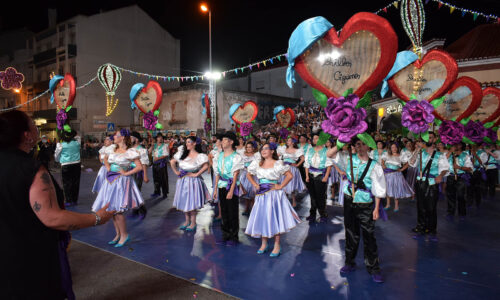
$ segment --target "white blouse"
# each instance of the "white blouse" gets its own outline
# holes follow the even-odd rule
[[[113,144],[109,146],[104,146],[97,152],[99,152],[99,156],[101,160],[105,160],[104,159],[108,153],[114,152],[115,148],[116,148],[116,144]]]
[[[407,157],[406,155],[401,154],[398,156],[389,155],[388,152],[384,152],[382,155],[381,160],[385,162],[386,166],[388,164],[395,166],[396,166],[399,168],[401,167],[408,162]]]
[[[303,148],[295,149],[296,150],[294,153],[290,153],[285,150],[287,150],[286,145],[283,149],[283,147],[278,148],[278,153],[281,158],[281,159],[286,160],[284,159],[294,160],[292,161],[297,162],[299,161],[301,156],[304,156]]]
[[[127,170],[130,166],[132,162],[136,159],[140,158],[140,156],[138,152],[134,149],[131,148],[126,150],[126,152],[122,153],[117,153],[113,151],[113,152],[108,155],[108,163],[117,165],[124,170]]]
[[[133,148],[134,150],[138,152],[140,156],[140,160],[141,164],[145,165],[145,166],[149,165],[149,160],[148,153],[147,149],[146,149],[142,147],[137,147],[139,148]]]
[[[247,166],[252,162],[255,160],[256,160],[260,161],[261,157],[259,152],[257,152],[252,155],[253,156],[248,156],[245,154],[241,154],[242,158],[242,160],[245,166]]]
[[[260,161],[255,160],[249,165],[248,169],[248,173],[255,176],[259,179],[276,180],[278,181],[286,172],[290,170],[290,166],[285,164],[282,160],[275,161],[273,168],[263,168],[259,165]]]
[[[176,154],[175,154],[173,158],[179,163],[179,168],[181,169],[189,172],[199,170],[206,163],[208,163],[208,157],[206,154],[200,153],[194,158],[187,157],[183,160],[180,159],[184,151],[184,146],[180,146]]]

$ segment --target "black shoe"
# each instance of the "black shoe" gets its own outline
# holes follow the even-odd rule
[[[417,226],[418,227],[413,228],[411,231],[414,233],[421,233],[423,232],[422,228],[421,228]]]

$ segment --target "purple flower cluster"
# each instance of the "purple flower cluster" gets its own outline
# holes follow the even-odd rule
[[[473,142],[475,143],[479,143],[483,141],[483,138],[487,136],[487,130],[484,126],[480,121],[472,122],[474,121],[469,121],[465,127],[465,136]]]
[[[60,109],[56,116],[57,127],[59,130],[63,130],[64,129],[64,125],[67,119],[67,115],[64,109]]]
[[[253,124],[250,122],[245,122],[240,125],[240,132],[241,136],[245,137],[251,134],[253,129]]]
[[[367,115],[365,108],[356,108],[359,98],[356,94],[351,94],[345,97],[335,98],[328,99],[327,106],[325,112],[327,119],[322,122],[321,126],[324,132],[326,132],[338,138],[339,141],[345,143],[350,142],[352,138],[358,134],[362,134],[367,130],[368,126],[365,120]]]
[[[289,134],[289,133],[288,129],[284,128],[281,128],[279,132],[279,134],[282,140],[283,139],[287,139],[287,138]]]
[[[151,111],[145,114],[144,113],[143,120],[144,128],[148,130],[155,130],[155,125],[157,124],[158,120],[158,118],[154,115],[155,114]]]
[[[462,140],[465,134],[465,127],[460,123],[455,121],[447,120],[442,122],[439,129],[439,133],[441,140],[444,144],[450,145],[454,145],[460,143]]]
[[[401,121],[402,119],[402,125],[412,132],[412,133],[419,134],[426,132],[429,128],[429,123],[433,122],[435,118],[433,114],[434,108],[431,104],[424,100],[421,101],[417,100],[411,100],[403,107]]]

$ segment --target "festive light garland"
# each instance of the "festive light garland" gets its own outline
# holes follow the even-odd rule
[[[455,10],[460,10],[463,18],[466,13],[473,14],[473,19],[475,21],[479,15],[485,18],[487,23],[491,20],[494,20],[495,22],[500,23],[500,17],[496,15],[490,14],[486,14],[478,11],[462,8],[459,7],[452,4],[447,3],[443,1],[437,0],[432,0],[433,2],[437,2],[438,4],[438,8],[441,8],[443,5],[448,7],[450,9],[450,13],[451,15],[454,11]],[[425,0],[425,4],[429,4],[428,3],[430,0]]]

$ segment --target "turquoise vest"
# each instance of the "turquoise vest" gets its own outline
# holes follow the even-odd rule
[[[353,165],[353,169],[355,184],[362,175],[367,166],[368,162],[362,162],[358,157],[356,153],[352,157]],[[355,190],[355,196],[353,200],[354,203],[369,203],[373,202],[373,200],[370,193],[366,191],[362,190]],[[368,171],[363,180],[363,182],[366,186],[366,190],[371,191],[372,183],[371,174],[376,164],[376,162],[372,160],[370,167]],[[350,159],[348,159],[346,167],[346,172],[348,180],[352,182],[353,174],[352,176],[350,165]],[[344,188],[344,194],[352,196],[350,191],[352,188],[352,184],[347,182]]]
[[[437,151],[433,159],[430,170],[429,175],[433,175],[429,177],[429,184],[434,186],[435,182],[435,177],[439,176],[439,158],[444,154],[435,150],[436,151]],[[428,154],[426,150],[422,151],[422,173],[424,169],[425,170],[427,163],[428,159],[431,157],[432,153]],[[421,179],[420,176],[420,161],[417,165],[418,172],[417,175],[417,180],[425,181],[426,179],[425,174]]]
[[[80,144],[76,141],[74,140],[68,143],[66,142],[62,142],[62,150],[60,156],[59,163],[64,164],[74,162],[79,162],[80,160]]]
[[[468,155],[469,154],[465,151],[464,151],[457,157],[456,161],[459,167],[464,167],[465,165],[465,161]],[[449,172],[450,175],[454,175],[453,162],[453,155],[449,155],[451,156],[448,159],[448,161],[450,165]],[[459,175],[465,173],[465,171],[457,169],[457,174]]]
[[[324,147],[318,152],[320,156],[320,164],[318,168],[319,169],[323,169],[325,168],[327,156],[326,157],[327,149],[328,148]],[[306,157],[307,160],[308,158],[308,162],[312,167],[312,159],[316,152],[314,149],[315,148],[311,146],[308,150]]]
[[[376,162],[380,162],[380,157],[381,157],[378,152],[378,149],[374,150],[373,151],[373,157],[372,159]],[[386,151],[385,149],[382,153],[382,154],[386,152]]]
[[[224,152],[221,152],[218,157],[217,165],[218,171],[219,176],[227,180],[233,178],[233,175],[231,171],[233,166],[233,158],[238,153],[234,151],[234,152],[226,157],[224,157]],[[218,186],[218,188],[226,188],[228,184],[227,182],[219,179]],[[223,166],[223,160],[224,162],[224,172],[222,172]],[[238,185],[239,183],[240,182],[235,183]]]

